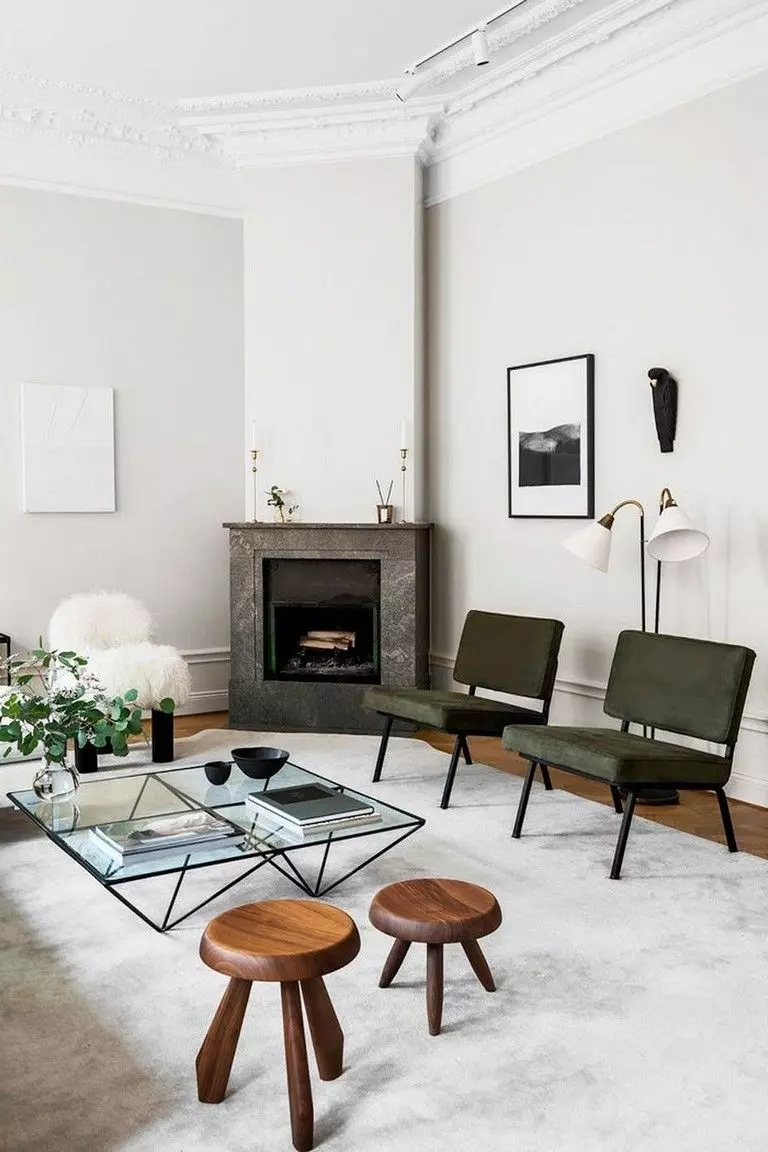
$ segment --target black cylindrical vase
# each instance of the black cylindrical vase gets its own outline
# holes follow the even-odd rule
[[[174,760],[174,714],[152,709],[151,715],[151,728],[152,760],[156,763],[166,763]]]
[[[98,751],[92,743],[88,742],[82,749],[75,740],[75,766],[78,773],[83,773],[96,772],[98,769]]]

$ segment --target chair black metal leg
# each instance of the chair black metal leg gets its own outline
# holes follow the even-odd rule
[[[619,880],[625,851],[636,802],[636,795],[634,791],[627,791],[624,806],[623,818],[615,851],[610,876],[611,880]]]
[[[538,766],[539,767],[544,785],[545,790],[549,791],[553,790],[553,786],[548,766],[540,762]]]
[[[729,808],[727,796],[722,788],[715,789],[728,848],[731,853],[738,852],[738,846]]]
[[[622,814],[623,810],[622,798],[620,789],[613,785],[610,786],[615,812],[618,814]]]
[[[373,776],[373,782],[379,782],[385,757],[394,717],[388,715],[386,719]]]
[[[445,810],[449,805],[453,784],[457,769],[459,758],[461,754],[464,737],[458,734],[455,742],[447,775],[440,807]]]
[[[517,813],[515,823],[512,834],[512,838],[520,838],[529,798],[537,766],[536,762],[532,760],[529,764],[523,784]]]
[[[462,749],[464,757],[465,763],[468,765],[472,765],[473,761],[466,737],[462,735],[461,739],[462,743]]]

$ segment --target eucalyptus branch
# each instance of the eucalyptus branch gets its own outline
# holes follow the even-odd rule
[[[0,696],[0,742],[7,745],[2,755],[7,758],[14,747],[23,755],[30,755],[40,746],[46,761],[64,764],[70,738],[81,748],[90,743],[101,749],[109,742],[115,756],[125,756],[128,751],[128,736],[142,734],[141,711],[135,704],[139,694],[134,688],[120,696],[109,697],[96,677],[87,667],[87,659],[72,651],[47,650],[41,645],[25,657],[13,656],[9,662],[11,689]],[[169,700],[161,703],[162,707],[174,704]]]

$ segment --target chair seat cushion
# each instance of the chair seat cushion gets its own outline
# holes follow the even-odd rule
[[[434,728],[452,733],[489,734],[500,735],[505,726],[516,723],[535,724],[539,715],[536,711],[499,701],[457,692],[378,686],[367,690],[364,700],[365,707],[379,713],[415,722],[425,727]]]
[[[504,747],[518,752],[525,758],[568,769],[618,785],[642,784],[651,786],[686,783],[715,787],[727,783],[730,773],[730,763],[725,758],[689,747],[658,740],[646,739],[641,735],[602,728],[540,727],[516,726],[505,729],[503,736]]]
[[[139,694],[135,706],[144,709],[156,708],[164,698],[171,697],[177,709],[187,701],[191,688],[189,667],[176,648],[170,646],[141,643],[87,652],[89,670],[95,673],[107,695],[121,695],[130,689],[136,689]]]

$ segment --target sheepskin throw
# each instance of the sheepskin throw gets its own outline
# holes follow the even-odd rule
[[[139,601],[122,593],[95,592],[70,596],[57,607],[49,624],[49,639],[51,647],[58,650],[72,650],[88,659],[89,670],[95,674],[105,692],[111,696],[122,695],[130,689],[138,691],[137,706],[142,709],[156,708],[164,698],[171,697],[177,709],[188,701],[191,685],[188,665],[175,647],[150,643],[154,625],[151,615]]]
[[[110,593],[101,591],[87,594],[76,594],[63,601],[54,612],[49,625],[49,637],[51,648],[58,650],[72,650],[85,655],[93,651],[150,641],[154,627],[151,615],[139,601],[123,593]]]
[[[172,698],[177,708],[183,705],[188,699],[191,689],[189,666],[174,647],[141,643],[91,652],[89,656],[89,667],[96,675],[108,695],[120,695],[132,687],[138,691],[137,707],[144,709],[156,708],[165,697]]]

